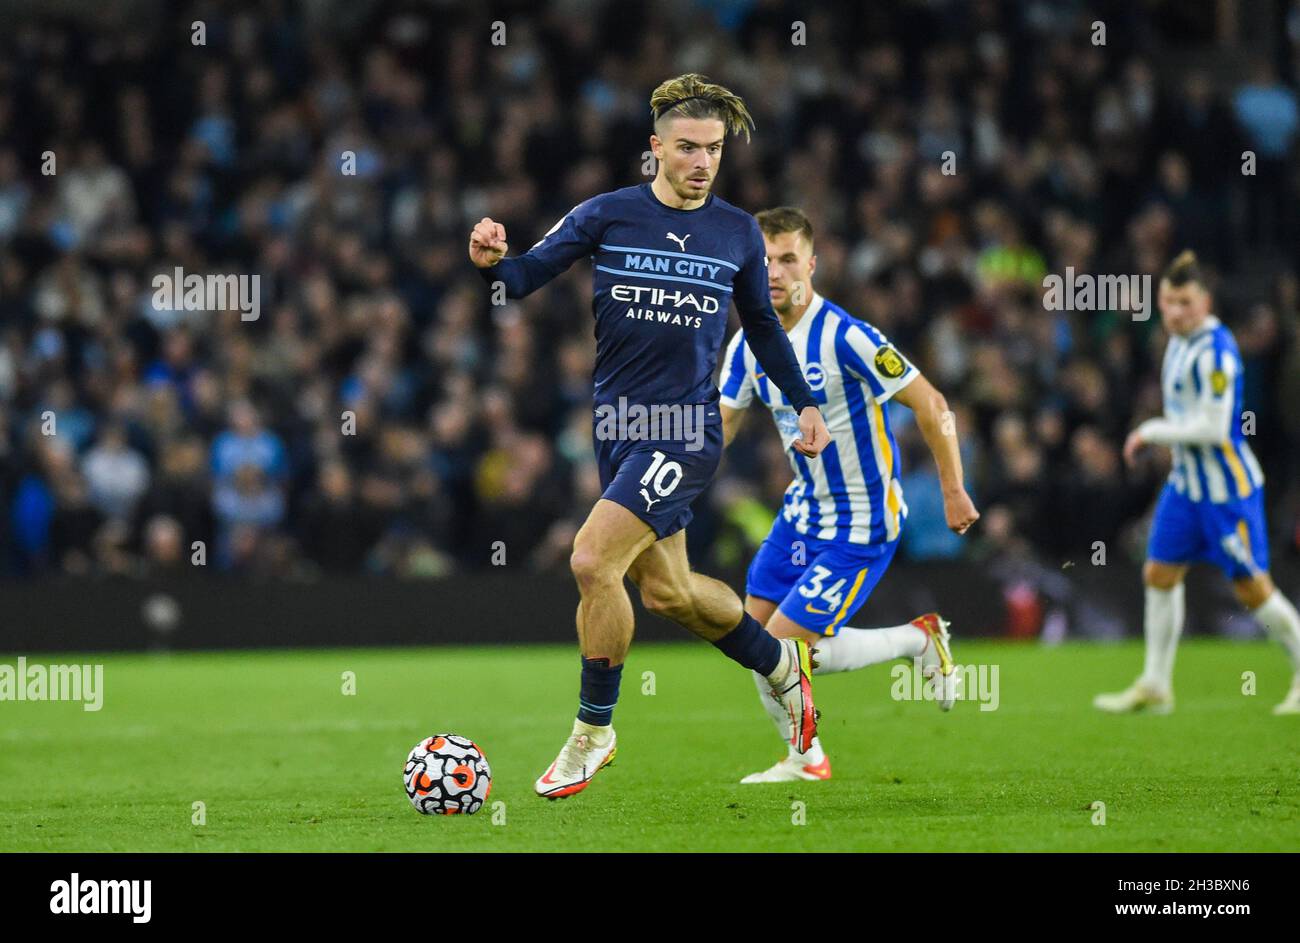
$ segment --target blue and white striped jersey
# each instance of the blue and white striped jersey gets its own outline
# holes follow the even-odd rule
[[[1173,487],[1194,502],[1209,501],[1217,504],[1248,497],[1265,483],[1262,470],[1244,436],[1242,417],[1243,366],[1235,339],[1216,317],[1210,316],[1196,333],[1188,336],[1171,335],[1164,357],[1161,378],[1164,418],[1148,420],[1138,427],[1142,437],[1147,443],[1168,445],[1173,455],[1169,480]]]
[[[746,343],[743,329],[733,335],[723,361],[720,403],[739,410],[748,407],[756,394],[771,410],[791,461],[795,478],[786,491],[783,514],[799,533],[818,539],[880,545],[898,538],[907,510],[899,480],[899,455],[883,403],[920,375],[916,368],[894,348],[880,332],[815,293],[805,313],[788,335],[808,384],[816,398],[833,440],[816,460],[810,460],[790,446],[799,436],[797,415],[784,396],[771,383]]]

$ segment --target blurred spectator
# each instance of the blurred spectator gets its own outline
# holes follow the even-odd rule
[[[351,472],[345,463],[335,460],[322,467],[317,491],[308,498],[302,515],[301,543],[306,552],[324,569],[331,572],[359,572],[376,537],[375,520],[367,518],[356,498]]]
[[[162,515],[156,515],[148,519],[145,526],[144,555],[150,572],[157,574],[177,575],[185,572],[189,562],[182,527],[176,519]]]
[[[256,465],[249,463],[238,466],[233,475],[214,484],[213,508],[217,523],[217,558],[222,566],[230,567],[247,561],[257,540],[281,523],[285,512],[284,500],[279,490]]]
[[[1247,189],[1252,220],[1251,233],[1257,243],[1267,244],[1295,236],[1290,222],[1294,216],[1294,201],[1277,202],[1274,198],[1286,185],[1300,127],[1300,107],[1295,89],[1282,84],[1269,60],[1261,56],[1255,60],[1252,80],[1238,88],[1233,99],[1236,116],[1256,157],[1255,175],[1258,185]]]
[[[146,492],[150,483],[150,470],[143,456],[128,446],[126,432],[122,425],[115,423],[105,427],[97,444],[88,451],[82,461],[82,472],[88,484],[90,501],[104,517],[122,521],[131,517],[137,504]]]
[[[216,436],[212,448],[212,474],[217,485],[221,485],[237,475],[243,468],[250,467],[271,479],[278,479],[288,472],[283,444],[274,433],[261,427],[257,412],[249,402],[242,400],[233,404],[230,410],[230,428]]]

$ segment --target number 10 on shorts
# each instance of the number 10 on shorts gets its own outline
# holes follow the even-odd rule
[[[679,484],[683,476],[683,467],[677,461],[665,461],[666,454],[657,450],[652,453],[652,460],[644,475],[639,480],[642,486],[642,493],[648,504],[653,504],[646,489],[651,486],[660,499],[671,494]]]

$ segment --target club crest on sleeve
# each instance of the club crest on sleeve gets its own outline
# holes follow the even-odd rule
[[[889,378],[898,378],[904,373],[905,369],[904,363],[900,355],[893,348],[885,346],[878,349],[874,358],[875,367],[883,375]]]
[[[1227,388],[1228,382],[1226,373],[1222,370],[1216,369],[1210,374],[1210,383],[1213,394],[1217,396],[1223,394]]]

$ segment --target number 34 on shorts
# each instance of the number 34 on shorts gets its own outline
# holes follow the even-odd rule
[[[886,572],[897,548],[898,541],[876,545],[857,544],[841,540],[823,540],[802,533],[782,514],[777,517],[768,536],[761,545],[748,571],[746,589],[749,595],[778,603],[779,610],[795,624],[822,635],[832,635],[856,613]]]

